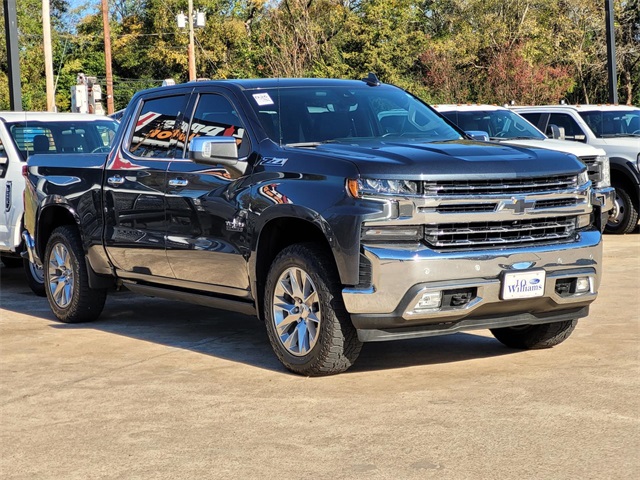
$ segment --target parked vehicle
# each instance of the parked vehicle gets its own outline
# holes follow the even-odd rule
[[[575,155],[587,166],[589,175],[593,188],[593,196],[592,201],[598,213],[601,229],[604,229],[613,206],[615,191],[611,188],[609,159],[603,149],[580,143],[554,139],[550,139],[534,126],[521,116],[502,106],[469,104],[465,105],[439,105],[433,106],[436,110],[467,133],[485,135],[487,140],[505,144],[546,148],[556,150]]]
[[[24,266],[29,286],[37,295],[45,296],[42,270],[21,255],[26,252],[21,234],[23,230],[23,199],[24,185],[23,168],[29,155],[36,153],[45,153],[54,155],[53,162],[61,161],[63,155],[66,162],[73,155],[91,152],[108,152],[117,129],[117,123],[106,117],[93,115],[35,112],[0,112],[0,194],[4,203],[0,218],[0,252],[4,266]],[[56,183],[64,181],[60,179]]]
[[[356,360],[363,342],[413,338],[488,328],[504,345],[524,349],[553,347],[567,338],[596,298],[601,274],[602,248],[600,231],[592,220],[591,187],[586,168],[575,156],[545,149],[532,149],[473,141],[414,96],[369,76],[363,81],[300,79],[207,81],[148,90],[135,94],[126,110],[110,154],[84,154],[60,161],[47,155],[33,155],[28,163],[25,219],[31,257],[44,265],[49,305],[62,322],[90,321],[100,316],[109,286],[119,285],[144,294],[197,303],[258,316],[264,320],[271,344],[283,366],[305,376],[343,372]]]
[[[524,117],[541,130],[551,135],[553,130],[562,129],[562,138],[588,144],[605,150],[610,159],[611,183],[616,193],[613,208],[606,227],[607,232],[620,234],[633,232],[638,223],[638,214],[640,207],[640,108],[631,106],[613,105],[553,105],[532,107],[514,107],[515,111]]]

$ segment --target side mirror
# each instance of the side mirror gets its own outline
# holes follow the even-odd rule
[[[481,141],[489,142],[490,138],[488,132],[484,131],[466,131],[464,132],[474,140]]]
[[[191,141],[188,155],[190,159],[197,163],[209,165],[223,165],[234,178],[245,173],[246,167],[246,162],[240,162],[238,156],[238,151],[235,137],[216,137],[204,136],[193,138]]]
[[[548,137],[554,139],[565,140],[565,131],[563,127],[558,127],[557,125],[551,124],[548,127]]]

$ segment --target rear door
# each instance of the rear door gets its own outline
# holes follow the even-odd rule
[[[193,115],[184,122],[187,129],[185,152],[180,152],[170,164],[167,179],[167,256],[176,279],[207,284],[212,291],[240,295],[249,290],[249,278],[244,254],[248,252],[244,227],[245,218],[243,210],[242,198],[248,191],[243,187],[246,177],[232,179],[222,165],[214,166],[197,164],[188,159],[189,140],[198,136],[234,136],[238,144],[240,158],[247,158],[251,151],[251,143],[242,119],[230,96],[219,90],[207,89],[206,93],[194,94],[193,99],[194,106]]]
[[[16,202],[14,201],[15,193],[14,188],[19,186],[14,184],[14,180],[9,173],[9,168],[12,167],[11,162],[18,162],[17,158],[9,159],[9,151],[10,147],[8,133],[0,123],[0,196],[2,203],[2,207],[0,213],[0,250],[7,251],[13,247],[13,226],[15,223],[15,218],[18,213]]]
[[[189,99],[191,87],[142,98],[129,124],[120,128],[127,128],[121,146],[110,155],[103,182],[103,203],[105,207],[105,244],[108,255],[123,276],[136,278],[150,276],[171,278],[173,275],[167,261],[165,235],[167,224],[165,210],[166,173],[174,153],[180,132],[179,125]]]

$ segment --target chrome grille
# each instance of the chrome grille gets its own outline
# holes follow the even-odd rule
[[[575,217],[553,217],[549,218],[487,222],[433,224],[425,225],[425,242],[432,247],[451,249],[461,249],[473,247],[496,247],[519,246],[549,242],[568,241],[573,241],[576,235],[575,230],[576,221]]]
[[[528,178],[519,179],[489,180],[467,180],[427,181],[423,182],[423,188],[424,194],[429,196],[462,195],[485,195],[489,194],[502,195],[515,193],[520,194],[559,191],[573,189],[577,187],[577,176],[573,175],[567,175],[563,176],[559,176]]]
[[[495,202],[493,203],[463,204],[458,204],[440,205],[434,209],[439,213],[457,213],[480,212],[494,212],[498,204]]]
[[[536,201],[535,205],[535,209],[542,209],[562,207],[567,207],[576,206],[578,203],[577,199],[573,198],[567,198],[563,199],[543,200]]]

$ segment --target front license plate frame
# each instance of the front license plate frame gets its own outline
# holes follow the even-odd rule
[[[502,279],[501,292],[501,300],[507,300],[535,298],[544,296],[546,281],[546,271],[541,269],[523,271],[505,272]]]

